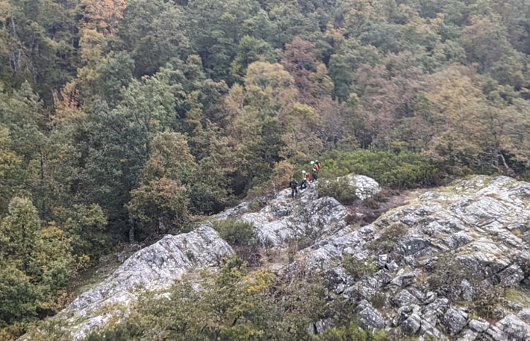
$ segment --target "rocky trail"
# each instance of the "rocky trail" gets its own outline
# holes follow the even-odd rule
[[[396,197],[381,205],[382,210],[397,206],[384,213],[370,224],[361,217],[368,213],[359,206],[347,207],[330,197],[319,197],[314,186],[302,192],[297,199],[290,199],[290,190],[281,191],[258,212],[252,212],[247,201],[214,217],[192,232],[175,236],[168,235],[156,243],[133,254],[111,275],[100,284],[85,292],[54,319],[61,320],[73,339],[83,339],[89,332],[123,316],[132,305],[141,291],[166,289],[191,271],[198,269],[216,271],[222,258],[232,256],[235,252],[212,227],[212,221],[234,219],[251,222],[254,226],[258,241],[264,248],[282,250],[294,240],[303,239],[309,246],[298,251],[289,262],[277,263],[269,267],[281,276],[302,269],[312,269],[324,273],[330,297],[340,296],[353,306],[364,328],[396,331],[404,335],[431,337],[435,339],[515,341],[530,341],[530,184],[503,177],[476,176],[469,179],[457,181],[446,187]],[[348,177],[349,184],[356,187],[358,198],[367,199],[382,191],[377,183],[367,176]],[[313,328],[317,333],[327,326],[328,321],[315,321]]]

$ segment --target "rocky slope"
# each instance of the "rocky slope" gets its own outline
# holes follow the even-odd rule
[[[288,191],[281,192],[266,208],[256,213],[245,213],[245,203],[219,217],[233,217],[253,222],[262,241],[281,247],[292,238],[311,235],[315,241],[314,245],[300,252],[295,263],[283,268],[281,272],[295,271],[299,266],[325,270],[332,293],[345,297],[354,305],[364,326],[373,329],[397,329],[400,334],[430,336],[438,339],[450,337],[460,340],[530,340],[530,277],[530,184],[516,181],[510,178],[477,176],[467,180],[456,181],[450,186],[425,193],[408,204],[385,214],[372,224],[364,227],[346,225],[347,209],[332,198],[317,198],[317,192],[310,188],[298,200],[290,201]],[[377,193],[377,186],[362,186],[370,181],[358,177],[359,188],[369,188],[368,193]],[[343,264],[348,255],[354,259],[350,266]]]
[[[313,245],[299,252],[293,263],[274,268],[280,275],[308,267],[324,272],[329,289],[329,300],[342,295],[355,309],[364,327],[376,330],[385,329],[402,335],[431,336],[436,339],[479,340],[530,340],[530,246],[530,184],[503,177],[494,178],[478,176],[458,181],[449,186],[424,193],[407,204],[384,214],[368,226],[348,225],[350,210],[331,197],[319,198],[313,184],[293,201],[288,190],[282,191],[259,212],[250,212],[247,202],[216,216],[212,219],[238,219],[253,222],[259,241],[266,247],[282,248],[294,239],[309,239]],[[177,236],[167,236],[156,244],[133,255],[105,282],[76,299],[58,318],[66,319],[76,338],[82,338],[89,328],[103,326],[114,314],[99,314],[101,306],[118,303],[125,307],[135,300],[135,290],[140,287],[151,290],[166,288],[190,269],[198,267],[215,269],[221,257],[232,255],[233,251],[211,227],[203,226],[193,232]],[[358,196],[365,198],[381,191],[376,182],[366,176],[348,177],[351,185],[356,186]],[[320,331],[329,321],[315,321],[314,331]]]
[[[138,293],[144,290],[161,290],[169,287],[191,269],[204,269],[215,270],[222,258],[232,256],[235,252],[225,241],[221,239],[216,231],[207,226],[202,226],[192,232],[175,236],[168,235],[156,243],[137,252],[129,258],[106,280],[94,288],[82,294],[77,298],[63,311],[55,318],[62,321],[71,339],[83,339],[91,329],[104,327],[111,320],[127,314],[127,309],[137,298]]]
[[[299,254],[297,263],[289,267],[308,266],[326,269],[334,293],[346,297],[354,304],[365,327],[377,329],[398,328],[406,334],[431,336],[437,339],[451,337],[460,340],[530,340],[530,301],[528,294],[530,287],[530,248],[530,185],[505,177],[493,178],[478,176],[468,180],[458,181],[445,188],[425,193],[407,205],[383,215],[373,224],[360,228],[348,227],[329,237],[321,240]],[[353,263],[360,274],[354,276],[347,272],[342,261],[347,254],[361,261]],[[373,264],[373,270],[366,274],[366,264]]]
[[[267,206],[258,212],[249,213],[248,203],[244,202],[237,206],[218,215],[215,219],[239,219],[253,223],[255,227],[259,241],[264,245],[271,247],[281,247],[286,245],[290,240],[302,238],[316,240],[334,233],[346,227],[345,217],[350,213],[347,208],[339,203],[336,199],[329,197],[319,198],[314,184],[310,184],[308,188],[300,191],[296,200],[291,199],[291,189],[286,189],[278,193],[275,199],[268,202]],[[378,193],[382,190],[376,181],[366,176],[357,175],[345,177],[350,186],[354,186],[357,197],[364,200]]]

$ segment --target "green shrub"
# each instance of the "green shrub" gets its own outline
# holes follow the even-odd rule
[[[382,293],[376,293],[368,298],[368,299],[372,304],[373,307],[377,309],[381,309],[385,307],[387,304],[387,298],[386,294]]]
[[[462,280],[466,279],[471,281],[474,275],[457,260],[454,255],[448,253],[440,256],[437,260],[431,275],[428,279],[429,288],[434,291],[454,301],[460,300],[461,290],[462,292],[461,286]]]
[[[407,232],[408,228],[405,224],[399,223],[395,223],[385,228],[381,234],[380,238],[374,240],[367,245],[367,249],[375,251],[382,254],[385,253],[390,253],[395,251],[397,244],[400,238],[404,236]]]
[[[483,276],[479,273],[471,271],[460,263],[453,254],[446,253],[438,258],[430,276],[427,281],[430,290],[448,298],[454,302],[459,302],[462,298],[462,281],[467,280],[473,288],[471,300],[467,303],[470,311],[480,317],[491,319],[499,318],[496,311],[497,307],[504,304],[506,300],[505,296],[508,291],[503,286],[487,286],[483,285]]]
[[[386,151],[358,150],[353,152],[346,152],[332,151],[325,154],[320,157],[321,165],[320,177],[326,179],[331,179],[347,175],[352,173],[366,175],[376,180],[383,186],[400,189],[431,185],[437,183],[440,178],[440,172],[436,166],[425,160],[418,154],[410,152],[402,152],[398,154]]]
[[[353,276],[354,278],[359,279],[366,276],[371,276],[377,271],[377,267],[373,263],[371,260],[360,260],[350,255],[346,255],[343,264],[343,266],[347,273]]]
[[[318,319],[326,313],[323,282],[318,275],[305,272],[301,274],[294,273],[287,278],[277,278],[272,272],[262,269],[249,273],[243,261],[233,257],[224,264],[219,274],[205,275],[200,283],[203,290],[197,290],[188,282],[177,283],[169,292],[171,300],[148,291],[139,298],[139,303],[130,315],[118,324],[107,326],[106,330],[94,332],[88,339],[92,341],[165,340],[208,340],[255,341],[278,340],[292,341],[309,339],[307,326]]]
[[[222,238],[231,245],[236,245],[247,246],[252,244],[256,242],[255,230],[253,224],[248,222],[238,220],[228,219],[226,220],[219,220],[213,222],[213,228],[217,230]]]
[[[347,179],[342,178],[338,180],[326,181],[321,181],[317,183],[317,189],[319,197],[324,197],[328,196],[337,199],[341,203],[345,205],[351,205],[354,201],[358,199],[356,192],[356,187],[349,184]]]
[[[395,336],[382,330],[374,333],[371,330],[360,327],[358,322],[350,322],[349,324],[326,329],[323,335],[313,336],[313,341],[398,341],[396,340],[405,341],[409,341],[418,340],[415,338],[406,338],[400,335]]]

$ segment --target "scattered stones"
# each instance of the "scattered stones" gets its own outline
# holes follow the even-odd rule
[[[507,268],[499,273],[498,275],[502,284],[506,286],[513,286],[519,284],[524,278],[523,272],[520,267],[520,266],[516,264],[512,264]]]
[[[362,325],[366,328],[374,329],[377,330],[382,329],[385,325],[385,321],[383,317],[379,311],[370,306],[368,306],[359,312],[358,315]]]
[[[472,301],[474,292],[474,289],[470,283],[467,279],[463,279],[460,285],[461,293],[463,299],[467,301]]]
[[[469,330],[465,330],[462,334],[457,340],[458,341],[473,341],[477,339],[478,333],[468,329]]]
[[[393,300],[397,307],[402,307],[407,305],[416,304],[416,305],[420,303],[418,299],[414,296],[407,290],[402,290],[395,296]]]
[[[420,330],[422,322],[420,317],[416,314],[411,314],[403,323],[402,327],[404,331],[408,334],[413,335],[417,333]]]
[[[471,330],[481,333],[481,332],[485,332],[489,327],[490,326],[488,322],[482,319],[477,319],[479,320],[472,320],[469,322],[469,326]]]

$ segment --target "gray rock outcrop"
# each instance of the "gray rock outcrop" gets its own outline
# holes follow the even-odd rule
[[[350,209],[329,197],[320,198],[313,183],[294,200],[290,198],[290,190],[282,190],[258,212],[252,212],[246,202],[217,215],[213,219],[238,219],[253,222],[260,244],[269,247],[286,247],[291,240],[304,239],[310,246],[298,252],[290,264],[274,264],[274,270],[281,276],[297,269],[310,267],[324,273],[330,298],[339,295],[352,305],[362,325],[371,330],[386,329],[398,334],[458,340],[530,341],[530,184],[505,177],[476,176],[469,179],[456,181],[449,186],[426,192],[402,206],[383,214],[374,223],[364,226],[349,224]],[[60,315],[70,321],[74,335],[81,339],[90,328],[102,326],[113,315],[98,313],[99,307],[117,304],[125,307],[135,300],[136,289],[143,288],[150,290],[167,288],[190,269],[201,268],[215,269],[221,257],[233,255],[233,251],[211,227],[203,226],[192,232],[177,236],[167,236],[157,243],[134,254],[109,278],[95,288],[81,295]],[[381,191],[376,182],[363,176],[350,176],[347,181],[359,191],[358,196],[365,199]],[[329,322],[316,321],[309,328],[312,333],[321,333]],[[363,271],[352,272],[345,263],[345,259],[356,259],[352,264],[363,264]]]
[[[159,290],[168,288],[191,269],[203,268],[208,269],[215,269],[222,258],[232,256],[234,251],[218,234],[215,230],[207,226],[202,226],[192,232],[175,236],[168,235],[156,243],[137,252],[129,258],[106,280],[92,289],[82,294],[77,298],[62,312],[57,317],[65,320],[69,325],[68,329],[74,339],[83,339],[91,329],[103,327],[110,318],[116,318],[116,314],[126,314],[127,308],[136,299],[139,292],[146,290]],[[114,306],[120,307],[115,309],[109,308]],[[108,312],[102,313],[103,309]]]
[[[350,213],[347,208],[335,199],[330,197],[319,198],[315,184],[311,183],[307,189],[299,191],[298,198],[294,200],[291,199],[291,189],[286,189],[281,191],[262,209],[258,212],[248,212],[248,203],[243,203],[218,215],[216,219],[239,219],[253,223],[256,229],[259,241],[263,245],[278,247],[286,246],[289,241],[302,238],[314,240],[330,235],[346,227],[345,217]],[[349,185],[355,188],[357,197],[363,200],[373,196],[381,191],[379,184],[371,178],[361,175],[349,175],[344,177]]]
[[[452,185],[425,193],[406,205],[386,213],[370,225],[362,227],[347,226],[332,234],[322,236],[315,244],[299,253],[295,262],[282,271],[302,266],[309,266],[327,271],[330,288],[361,308],[361,321],[366,328],[385,326],[401,329],[404,334],[468,340],[530,340],[530,329],[526,312],[530,307],[528,293],[530,289],[530,184],[503,177],[476,176],[470,179],[456,181]],[[358,278],[345,272],[341,262],[347,254],[375,265],[377,269],[373,274]],[[472,319],[468,309],[476,308],[476,300],[491,292],[491,299],[492,308],[490,320]],[[366,305],[374,297],[391,303],[377,314],[371,305]],[[510,293],[526,298],[512,303]]]

